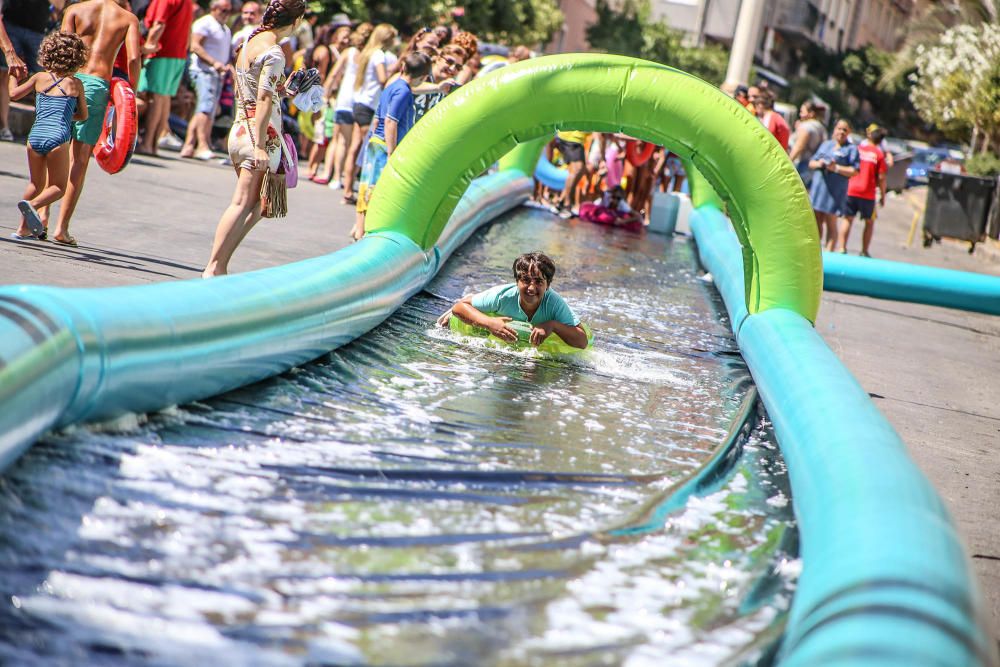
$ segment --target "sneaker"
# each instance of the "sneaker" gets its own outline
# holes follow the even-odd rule
[[[159,148],[178,151],[183,147],[184,142],[173,134],[169,132],[160,139],[157,144]]]
[[[3,127],[5,128],[0,129],[0,141],[14,141],[14,135],[8,127]]]
[[[229,156],[219,159],[218,163],[223,166],[232,166],[232,161]]]
[[[343,189],[343,183],[337,180],[331,180],[328,186],[330,190],[335,190]]]
[[[197,153],[193,156],[194,158],[202,161],[206,161],[214,159],[215,155],[213,151],[209,150],[205,150]]]

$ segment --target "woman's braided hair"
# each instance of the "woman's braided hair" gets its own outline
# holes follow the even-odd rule
[[[284,27],[294,24],[305,12],[306,6],[304,0],[271,0],[262,15],[261,25],[254,29],[243,44],[238,45],[237,52],[247,43],[260,33],[266,31]]]

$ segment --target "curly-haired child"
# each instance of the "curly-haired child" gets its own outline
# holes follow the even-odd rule
[[[27,151],[30,180],[22,200],[16,205],[23,216],[18,230],[13,236],[18,239],[46,239],[46,229],[37,209],[50,205],[62,198],[67,183],[69,163],[69,142],[71,138],[72,122],[87,120],[87,107],[82,83],[73,76],[87,61],[88,49],[78,35],[66,32],[53,32],[43,39],[38,52],[38,62],[43,69],[19,85],[12,79],[10,83],[10,97],[15,101],[34,91],[36,109],[35,120],[28,137]],[[68,235],[64,238],[52,238],[53,242],[76,247],[76,241]]]

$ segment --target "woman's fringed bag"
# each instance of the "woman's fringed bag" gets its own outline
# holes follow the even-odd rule
[[[261,216],[267,218],[277,218],[286,217],[288,210],[286,176],[282,173],[274,173],[268,168],[264,175],[260,191],[261,209]]]
[[[261,216],[265,218],[281,218],[287,215],[288,210],[286,177],[281,171],[283,167],[279,164],[278,174],[271,171],[269,164],[264,174],[259,195],[261,206]],[[242,97],[239,80],[235,87],[243,107],[248,131],[254,153],[256,149],[256,143],[250,119],[255,116],[250,114],[247,103]]]

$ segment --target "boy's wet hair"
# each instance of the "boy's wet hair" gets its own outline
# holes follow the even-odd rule
[[[520,275],[529,276],[535,273],[541,274],[545,278],[547,283],[552,284],[556,269],[554,262],[547,256],[540,252],[532,252],[523,254],[516,258],[513,264],[513,272],[516,280]]]

